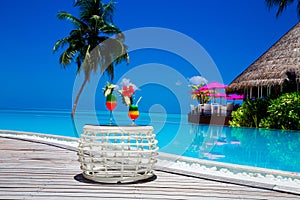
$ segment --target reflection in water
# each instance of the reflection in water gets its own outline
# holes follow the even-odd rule
[[[300,146],[300,133],[297,131],[286,131],[261,129],[245,128],[236,128],[216,126],[189,124],[189,132],[194,134],[194,139],[192,143],[184,154],[186,156],[203,159],[229,163],[245,165],[265,168],[296,172],[300,172],[300,156],[299,152]]]
[[[233,128],[227,127],[192,124],[188,124],[187,115],[181,115],[171,114],[163,115],[159,113],[154,114],[142,113],[138,119],[136,124],[143,125],[150,125],[154,127],[154,133],[157,134],[157,138],[160,151],[170,153],[192,157],[229,163],[283,170],[286,171],[300,172],[300,131],[288,131],[272,130],[249,128]],[[76,123],[76,130],[73,129],[72,122],[68,111],[48,111],[26,110],[1,110],[0,115],[0,125],[1,129],[34,132],[39,132],[73,137],[80,134],[84,124],[99,123],[93,121],[92,115],[88,112],[84,112],[78,115]],[[117,123],[127,125],[131,123],[127,116],[127,112],[114,112],[114,118]],[[98,121],[105,124],[109,118],[109,112],[99,112]]]

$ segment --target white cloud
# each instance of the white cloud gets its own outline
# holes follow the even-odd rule
[[[177,86],[181,86],[182,84],[183,83],[179,80],[177,80],[175,84]]]
[[[134,91],[135,90],[139,90],[139,89],[136,85],[132,83],[130,79],[126,78],[123,78],[120,83],[121,87],[125,86],[129,87],[127,86],[133,86]]]
[[[194,76],[188,79],[190,83],[196,85],[203,84],[207,84],[208,81],[203,77],[201,76]]]

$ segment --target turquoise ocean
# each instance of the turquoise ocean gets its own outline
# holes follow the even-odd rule
[[[300,156],[299,152],[300,146],[300,131],[289,131],[273,130],[250,128],[235,128],[223,126],[203,125],[188,123],[187,115],[159,113],[141,113],[139,117],[136,121],[136,125],[150,125],[154,127],[154,132],[158,141],[160,151],[173,154],[196,158],[221,162],[273,169],[300,173]],[[0,110],[0,129],[51,134],[78,138],[83,131],[84,124],[109,124],[109,111],[93,113],[89,112],[81,112],[75,115],[75,121],[70,117],[70,111],[62,110]],[[132,122],[128,117],[126,112],[113,112],[114,123],[121,125],[130,125]]]

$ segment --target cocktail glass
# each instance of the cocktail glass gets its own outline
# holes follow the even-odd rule
[[[131,104],[129,107],[128,115],[129,117],[132,121],[132,125],[135,125],[135,120],[139,117],[139,113],[138,106],[139,105]]]
[[[112,123],[112,111],[116,108],[117,104],[116,97],[114,94],[109,94],[108,96],[107,94],[106,101],[106,107],[110,112],[110,126]]]

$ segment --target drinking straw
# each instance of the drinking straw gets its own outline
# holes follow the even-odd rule
[[[142,96],[138,99],[138,100],[136,104],[137,106],[140,100],[141,100]]]

